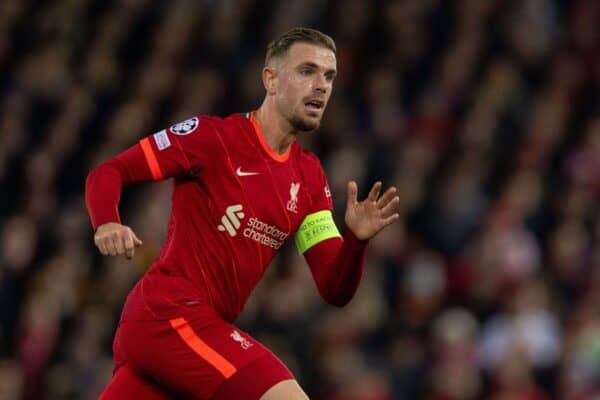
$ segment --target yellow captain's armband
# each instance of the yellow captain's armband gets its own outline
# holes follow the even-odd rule
[[[323,241],[335,237],[341,237],[333,219],[331,210],[322,210],[306,216],[304,220],[295,235],[295,241],[298,251],[302,254],[310,248]]]

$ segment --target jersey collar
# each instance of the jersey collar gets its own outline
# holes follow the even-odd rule
[[[292,146],[290,145],[284,154],[279,154],[274,151],[267,143],[263,133],[255,118],[255,111],[251,111],[249,114],[249,119],[254,129],[254,131],[262,147],[269,156],[276,161],[280,162],[284,162],[288,160],[291,150]]]

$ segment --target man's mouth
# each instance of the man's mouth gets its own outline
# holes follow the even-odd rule
[[[314,111],[319,111],[323,108],[325,104],[324,101],[316,99],[311,99],[313,100],[309,100],[304,103],[307,108]]]

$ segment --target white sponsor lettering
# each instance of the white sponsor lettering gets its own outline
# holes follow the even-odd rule
[[[279,249],[288,237],[289,233],[280,230],[277,226],[268,224],[252,216],[248,221],[242,232],[243,236],[256,242],[274,249]],[[245,216],[242,205],[238,204],[227,207],[225,214],[221,218],[221,224],[217,226],[218,230],[223,232],[227,231],[232,238],[236,236],[241,226],[241,221]]]
[[[257,242],[274,249],[279,249],[288,237],[288,233],[282,231],[273,225],[269,225],[254,217],[249,219],[246,227],[243,232],[244,236]]]

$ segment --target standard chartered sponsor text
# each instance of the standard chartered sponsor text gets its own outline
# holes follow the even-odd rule
[[[288,238],[288,233],[283,232],[276,227],[277,226],[267,224],[253,217],[249,219],[246,227],[243,232],[244,236],[259,243],[273,248],[274,249],[279,249],[284,242]]]

